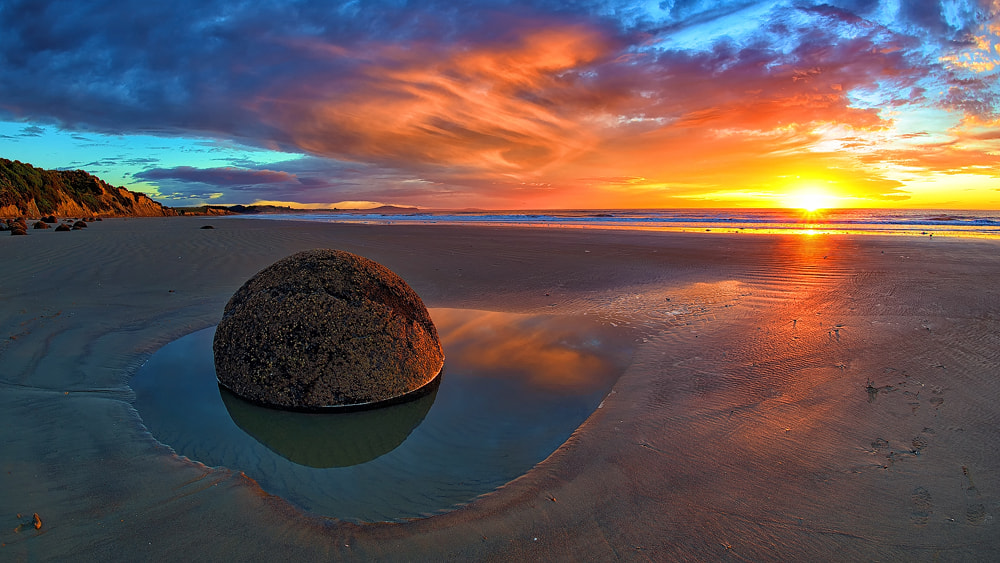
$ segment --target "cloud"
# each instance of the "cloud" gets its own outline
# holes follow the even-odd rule
[[[152,168],[136,174],[136,178],[143,180],[163,180],[167,179],[222,186],[251,186],[265,184],[275,184],[296,182],[296,175],[285,172],[269,170],[253,170],[228,167],[201,169],[185,166],[167,169],[159,168]]]
[[[528,31],[501,44],[456,44],[443,48],[436,44],[414,44],[402,49],[394,45],[369,46],[364,72],[346,79],[342,76],[285,84],[251,103],[263,122],[287,135],[285,141],[308,152],[352,160],[401,163],[416,167],[424,165],[494,169],[499,172],[516,172],[525,168],[538,169],[570,156],[589,142],[577,119],[567,114],[562,104],[575,103],[573,90],[586,88],[576,69],[608,54],[608,39],[599,31],[586,27],[567,27]],[[310,45],[309,51],[324,50],[324,45]]]
[[[566,200],[573,196],[604,202],[660,202],[735,183],[762,187],[792,169],[822,171],[854,182],[862,194],[895,196],[900,185],[869,165],[874,156],[823,150],[829,136],[817,132],[832,124],[848,132],[842,146],[866,132],[894,130],[894,112],[930,109],[951,111],[968,121],[997,123],[1000,82],[991,64],[1000,7],[994,0],[950,0],[938,2],[743,0],[675,0],[653,4],[613,0],[573,2],[488,0],[455,4],[428,0],[334,4],[317,0],[283,3],[178,0],[171,3],[119,0],[37,2],[10,0],[0,5],[0,112],[22,121],[51,124],[81,133],[138,134],[218,139],[310,157],[227,168],[164,168],[135,161],[134,178],[160,186],[162,193],[192,194],[223,193],[235,203],[249,198],[324,202],[351,199],[499,205]],[[928,171],[946,168],[943,148],[886,146],[885,159]],[[987,141],[995,126],[947,155],[994,167]],[[581,179],[646,178],[627,193],[620,182]]]
[[[133,175],[136,180],[154,183],[158,186],[156,195],[161,199],[189,204],[218,202],[222,197],[224,203],[249,203],[273,193],[297,193],[299,182],[295,175],[287,172],[264,169],[257,170],[230,167],[208,168],[198,168],[184,166],[172,168],[149,168]]]
[[[1000,130],[991,130],[982,132],[970,134],[969,137],[973,139],[987,141],[996,141],[1000,140]]]
[[[457,185],[511,199],[564,197],[582,189],[576,181],[584,173],[600,176],[610,171],[701,184],[721,169],[752,170],[760,183],[771,170],[795,160],[782,154],[808,150],[813,126],[834,122],[857,128],[887,128],[877,109],[855,107],[848,92],[880,83],[883,95],[899,101],[908,98],[921,74],[898,46],[883,41],[875,31],[845,41],[827,29],[796,30],[802,42],[786,51],[773,50],[765,41],[745,47],[721,41],[712,51],[639,53],[623,64],[619,40],[598,28],[575,26],[542,31],[524,30],[515,42],[508,38],[502,45],[412,46],[408,51],[370,49],[365,75],[298,86],[263,100],[257,108],[270,125],[289,134],[288,142],[317,154],[415,171],[444,185]],[[322,45],[309,45],[310,52],[325,51]],[[841,165],[844,159],[832,158],[830,164]]]

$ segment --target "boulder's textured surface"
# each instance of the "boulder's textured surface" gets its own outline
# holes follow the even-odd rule
[[[399,398],[433,381],[443,367],[443,355],[437,332],[421,299],[399,276],[378,263],[344,251],[322,249],[301,252],[281,260],[253,276],[231,297],[216,331],[213,346],[218,381],[240,397],[269,406],[292,409],[310,409],[375,403]]]

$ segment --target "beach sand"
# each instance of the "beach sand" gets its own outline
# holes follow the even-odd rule
[[[3,276],[0,286],[0,492],[0,560],[303,560],[330,559],[415,560],[987,560],[1000,555],[1000,319],[1000,242],[984,240],[915,237],[704,234],[418,225],[341,225],[231,218],[109,219],[83,231],[0,238]],[[457,510],[401,524],[349,524],[301,512],[239,473],[180,458],[151,438],[133,407],[129,379],[156,350],[177,338],[216,324],[230,295],[256,271],[295,251],[322,247],[343,249],[374,259],[400,274],[431,307],[592,317],[634,340],[633,361],[600,406],[561,448],[525,475]]]

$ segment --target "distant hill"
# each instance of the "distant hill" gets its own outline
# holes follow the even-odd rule
[[[368,209],[360,210],[365,213],[396,214],[407,214],[418,213],[422,211],[420,208],[415,207],[388,205],[383,205],[378,207]]]
[[[132,216],[170,216],[178,214],[176,210],[166,207],[143,194],[132,192],[122,187],[115,187],[81,170],[69,171],[44,170],[22,162],[0,158],[0,217],[12,217],[25,216],[35,218],[50,215],[62,217],[76,217],[99,216],[109,217]]]
[[[420,208],[388,205],[384,205],[374,208],[352,209],[328,208],[301,208],[286,206],[278,206],[266,204],[253,204],[249,205],[235,204],[233,205],[209,205],[191,209],[200,213],[227,212],[231,214],[251,215],[256,214],[331,214],[335,213],[356,214],[404,214],[421,212]],[[189,208],[179,208],[178,211],[185,212]]]

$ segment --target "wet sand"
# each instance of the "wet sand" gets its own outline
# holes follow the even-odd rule
[[[0,289],[0,434],[0,560],[339,559],[412,560],[985,560],[1000,554],[997,514],[1000,509],[1000,288],[1000,242],[912,237],[697,234],[446,226],[327,225],[245,219],[168,218],[105,221],[74,233],[39,232],[0,239],[4,275]],[[600,406],[561,448],[527,474],[458,510],[402,524],[351,524],[304,514],[239,473],[190,462],[153,441],[134,409],[129,379],[153,352],[181,336],[215,325],[229,296],[254,272],[295,251],[319,247],[341,248],[375,259],[399,273],[431,307],[590,316],[634,339],[633,361]],[[40,530],[29,524],[33,512],[42,518]]]

